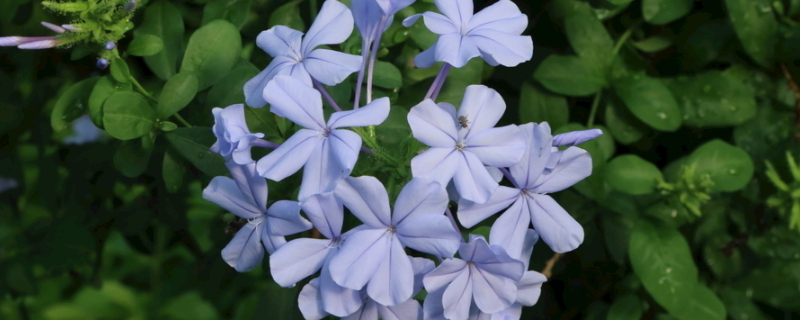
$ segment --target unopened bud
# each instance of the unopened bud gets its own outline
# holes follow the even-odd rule
[[[41,24],[42,25],[47,28],[57,33],[62,34],[66,32],[65,28],[62,27],[48,22],[42,21]]]
[[[130,0],[126,5],[123,10],[127,12],[129,12],[135,9],[136,5],[136,0]]]
[[[99,69],[105,69],[109,66],[109,62],[108,60],[104,58],[101,58],[97,60],[96,65]]]
[[[112,41],[108,41],[104,46],[106,50],[112,50],[116,48],[116,44]]]

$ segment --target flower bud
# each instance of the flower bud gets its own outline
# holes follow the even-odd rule
[[[108,60],[104,58],[101,58],[97,60],[96,64],[97,68],[101,69],[105,69],[109,66],[109,62]]]
[[[112,50],[116,48],[116,44],[112,41],[108,41],[104,46],[106,50]]]

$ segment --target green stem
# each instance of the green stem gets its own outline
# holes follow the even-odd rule
[[[174,116],[178,121],[182,123],[185,127],[192,128],[193,126],[187,122],[184,118],[177,113],[175,113]]]
[[[148,91],[144,89],[141,85],[133,76],[129,76],[128,78],[131,82],[141,94],[150,99],[157,102],[157,101]]]
[[[637,28],[639,26],[640,22],[641,21],[637,21],[637,22],[630,26],[621,36],[617,41],[617,42],[614,47],[612,53],[613,55],[617,55],[619,51],[620,51],[623,44],[629,39],[632,34],[633,30]]]
[[[594,124],[594,122],[599,104],[600,99],[602,95],[602,89],[595,94],[592,104],[590,113],[589,118],[587,122],[587,128],[591,128]]]

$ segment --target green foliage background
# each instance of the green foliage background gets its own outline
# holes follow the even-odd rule
[[[515,1],[530,18],[528,31],[535,43],[534,59],[515,68],[491,67],[477,59],[451,72],[439,100],[459,104],[465,86],[482,82],[503,94],[509,108],[502,123],[548,122],[556,133],[598,127],[606,134],[581,146],[593,154],[594,174],[584,182],[554,196],[583,225],[587,236],[580,248],[557,258],[537,306],[525,309],[522,319],[800,319],[800,171],[792,160],[798,156],[798,90],[793,79],[800,79],[800,0],[591,0]],[[213,176],[226,174],[221,157],[206,151],[213,142],[211,109],[243,102],[242,85],[267,65],[270,58],[253,44],[259,32],[280,23],[304,31],[319,8],[320,0],[141,0],[113,56],[88,40],[58,49],[31,51],[0,47],[0,176],[17,179],[20,187],[0,194],[0,319],[299,319],[295,301],[301,285],[280,289],[270,278],[268,265],[240,275],[224,264],[219,254],[237,220],[199,195]],[[374,144],[384,149],[386,156],[362,157],[354,175],[376,174],[394,191],[408,175],[408,161],[420,146],[411,141],[404,114],[423,97],[439,68],[416,69],[412,58],[437,39],[420,23],[405,29],[399,22],[411,14],[437,10],[431,0],[421,0],[399,13],[382,40],[375,80],[377,97],[390,96],[393,109],[388,121],[376,129]],[[5,0],[0,2],[0,35],[46,36],[38,22],[70,23],[73,16],[46,11],[39,0]],[[263,109],[246,109],[250,130],[265,133],[268,140],[280,143],[297,128]],[[86,113],[109,134],[103,141],[79,146],[61,144],[75,118]],[[293,198],[299,177],[270,184],[270,200]],[[328,90],[340,106],[351,105],[354,77]],[[553,253],[543,244],[536,245],[531,269],[542,271]],[[359,54],[360,40],[356,33],[336,49]],[[110,58],[111,68],[100,71],[94,66],[99,53]],[[476,10],[492,3],[478,0]]]

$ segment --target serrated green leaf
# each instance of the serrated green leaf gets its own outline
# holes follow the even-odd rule
[[[633,195],[641,195],[655,192],[659,181],[663,181],[663,176],[660,170],[653,164],[636,155],[628,154],[616,157],[609,162],[605,167],[605,181],[614,188],[625,193]]]
[[[158,1],[145,8],[142,24],[134,32],[135,36],[147,34],[155,36],[162,40],[163,45],[163,49],[155,55],[144,57],[144,59],[149,68],[162,80],[167,80],[177,73],[177,61],[183,48],[184,24],[182,16],[179,10],[172,4],[168,1]]]
[[[103,122],[107,131],[111,136],[121,140],[128,140],[140,137],[153,130],[155,126],[156,113],[142,96],[133,92],[117,92],[106,99],[103,108]]]
[[[164,48],[164,44],[162,39],[154,35],[146,34],[142,34],[135,37],[131,42],[126,52],[131,55],[144,57],[147,56],[152,56],[161,52]]]
[[[56,133],[65,129],[76,119],[86,113],[90,94],[100,77],[93,77],[79,82],[72,85],[60,96],[56,102],[52,112],[50,121],[52,128]]]
[[[550,55],[542,62],[534,73],[533,77],[548,89],[557,93],[572,96],[584,96],[593,94],[599,91],[608,84],[601,66],[598,65],[589,60],[574,56],[570,56]]]
[[[727,9],[730,22],[735,32],[746,52],[762,67],[769,68],[772,64],[774,49],[777,39],[778,23],[769,0],[724,0]]]
[[[680,127],[682,120],[682,116],[681,111],[675,99],[664,83],[659,79],[640,74],[636,74],[631,76],[614,80],[613,86],[618,96],[625,104],[628,109],[639,119],[646,124],[660,131],[675,131]]]
[[[229,22],[224,20],[215,20],[198,29],[190,38],[180,69],[180,73],[194,73],[198,80],[198,90],[206,89],[218,81],[233,68],[239,58],[242,46],[241,37],[237,28]]]
[[[721,140],[716,139],[708,142],[697,148],[688,158],[686,164],[696,163],[695,174],[700,175],[708,175],[715,184],[713,190],[718,192],[721,191],[731,192],[744,188],[753,176],[754,168],[752,160],[749,156],[743,149],[729,144]]]
[[[169,79],[164,86],[162,93],[159,97],[156,112],[159,119],[166,119],[179,111],[188,105],[195,96],[198,90],[198,80],[193,73],[181,72]]]
[[[536,122],[542,122],[546,121],[552,129],[556,129],[568,123],[569,111],[566,98],[561,96],[553,95],[541,91],[529,83],[525,82],[520,89],[519,119],[521,123]]]

